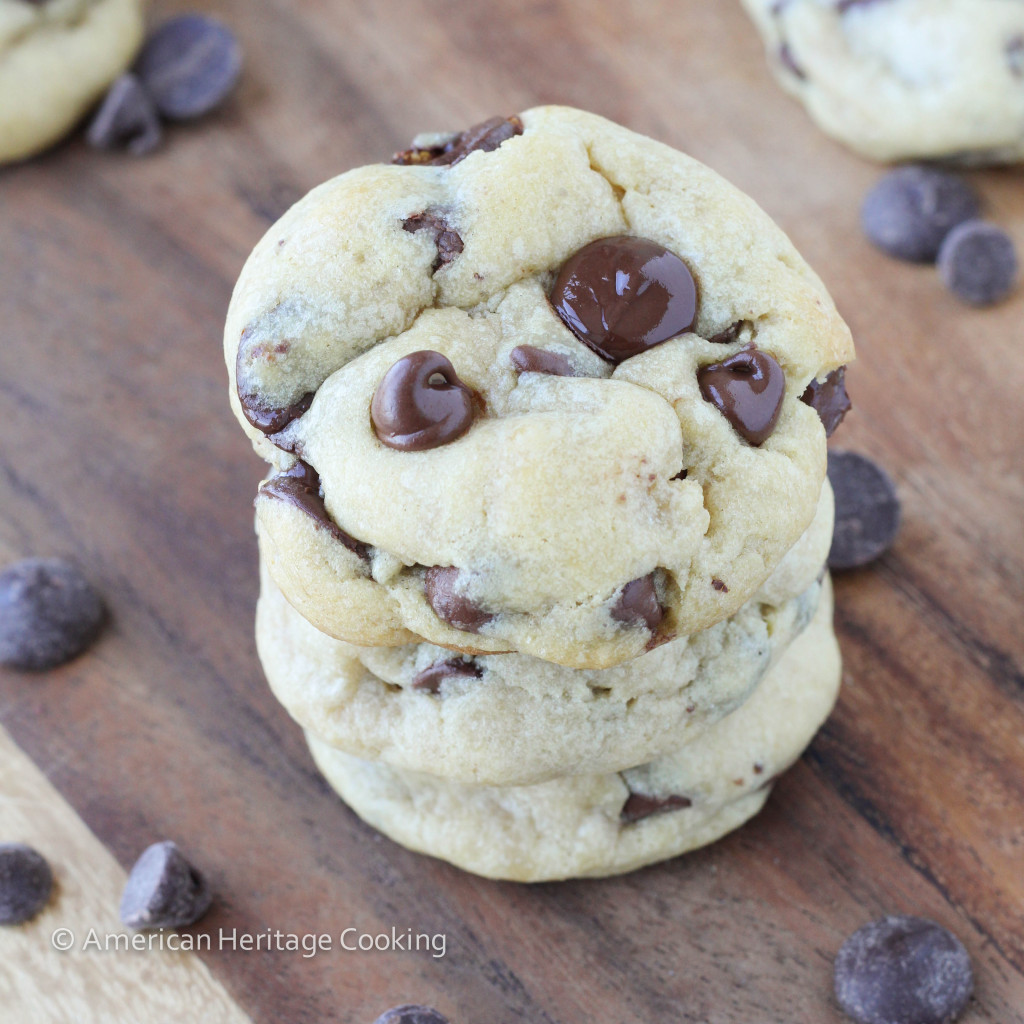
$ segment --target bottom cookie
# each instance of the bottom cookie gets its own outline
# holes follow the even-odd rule
[[[834,705],[840,678],[840,655],[832,627],[831,587],[826,577],[822,599],[812,622],[793,642],[744,704],[675,753],[620,773],[568,776],[536,785],[502,787],[461,784],[348,756],[306,733],[313,757],[328,781],[359,816],[402,845],[441,858],[479,875],[517,881],[538,881],[622,873],[711,843],[759,812],[776,777],[796,761]]]

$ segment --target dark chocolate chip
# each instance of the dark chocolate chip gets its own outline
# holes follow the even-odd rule
[[[750,325],[749,321],[741,320],[733,323],[728,327],[717,333],[708,339],[709,342],[715,344],[731,344],[738,340],[744,328]]]
[[[807,80],[807,75],[804,69],[797,61],[793,52],[792,48],[788,42],[783,42],[778,49],[778,58],[783,67],[800,80]]]
[[[859,929],[841,947],[834,963],[835,994],[842,1009],[859,1024],[951,1024],[965,1009],[973,990],[973,974],[969,956],[959,939],[944,927],[925,919],[901,915],[884,917]]]
[[[729,589],[725,582],[717,578],[713,578],[711,582],[714,590],[723,593],[728,593]]]
[[[45,859],[34,848],[18,843],[2,843],[0,847],[0,925],[20,924],[33,918],[48,902],[53,884],[52,872]]]
[[[610,613],[613,619],[631,626],[644,626],[654,633],[664,617],[664,610],[659,603],[653,573],[631,581],[624,586]]]
[[[406,165],[455,165],[474,151],[490,152],[498,148],[502,143],[515,136],[523,133],[523,124],[519,117],[514,115],[508,118],[497,116],[489,119],[453,136],[441,145],[425,148],[412,148],[395,154],[391,163]]]
[[[866,235],[873,244],[891,256],[913,262],[934,262],[944,239],[955,226],[978,215],[981,205],[978,195],[969,183],[954,173],[933,166],[907,165],[889,172],[868,193],[861,207],[861,224]]]
[[[122,923],[131,928],[167,928],[185,926],[198,920],[209,908],[212,897],[203,877],[190,865],[173,842],[165,841],[151,845],[143,852],[130,872],[120,903],[120,915]]]
[[[485,612],[464,596],[456,592],[456,585],[460,572],[459,568],[434,566],[427,569],[425,575],[425,597],[437,616],[459,630],[475,633],[494,618],[493,614]]]
[[[686,796],[678,795],[672,795],[665,797],[657,797],[631,792],[624,804],[621,811],[620,818],[623,824],[630,824],[652,816],[690,807],[692,806],[692,800]]]
[[[102,599],[77,567],[63,560],[30,558],[11,564],[0,573],[0,664],[22,670],[41,671],[56,667],[78,656],[97,636],[106,616]]]
[[[341,529],[333,520],[327,511],[321,491],[320,477],[314,467],[299,459],[289,469],[270,478],[260,489],[259,496],[286,501],[296,506],[314,520],[318,527],[326,529],[332,536],[360,558],[369,559],[368,547]]]
[[[817,412],[825,430],[826,437],[831,437],[852,406],[845,385],[845,366],[841,366],[827,375],[822,381],[812,380],[801,397],[801,401],[810,406]]]
[[[575,376],[575,372],[572,364],[567,357],[559,353],[527,345],[522,345],[514,348],[510,354],[511,361],[520,373],[537,373],[560,376]]]
[[[698,370],[697,377],[702,396],[722,413],[740,435],[752,445],[759,446],[771,435],[779,417],[785,392],[785,377],[781,367],[771,355],[752,347],[740,351],[720,363],[705,365]]]
[[[96,149],[111,149],[124,144],[132,155],[141,156],[153,151],[160,143],[162,136],[161,122],[153,102],[134,74],[127,73],[120,76],[111,86],[89,126],[85,140]]]
[[[697,295],[694,278],[682,259],[654,241],[631,236],[612,236],[591,242],[571,256],[559,271],[550,298],[556,312],[570,330],[585,344],[602,357],[614,363],[619,363],[667,340],[691,330],[696,319]]]
[[[425,229],[432,232],[437,255],[432,267],[434,272],[453,261],[464,249],[464,242],[458,232],[450,227],[442,215],[436,212],[426,211],[403,220],[403,230],[412,233]]]
[[[310,407],[315,397],[315,392],[307,392],[298,401],[282,408],[271,409],[260,404],[260,399],[254,395],[239,395],[241,408],[248,422],[257,429],[271,437],[282,431],[292,422],[303,415]]]
[[[133,68],[161,114],[171,119],[188,119],[204,115],[221,103],[236,85],[241,69],[241,48],[233,32],[220,22],[204,15],[189,14],[172,18],[159,27],[149,36]]]
[[[998,227],[977,220],[963,222],[947,236],[939,252],[938,269],[945,284],[957,297],[972,305],[987,306],[999,302],[1012,291],[1018,272],[1018,260],[1014,245],[1010,237]]]
[[[466,678],[480,678],[482,674],[480,667],[472,660],[452,659],[434,663],[416,674],[412,681],[412,688],[421,690],[434,694],[438,693],[443,682],[451,677]]]
[[[376,1019],[375,1024],[449,1024],[449,1020],[437,1011],[429,1007],[420,1005],[403,1005],[387,1011]]]
[[[828,563],[831,569],[847,569],[862,566],[883,554],[892,544],[898,531],[900,520],[900,504],[893,482],[881,467],[866,457],[855,452],[834,450],[828,453],[828,478],[835,496],[835,527]]]
[[[283,307],[278,306],[246,327],[240,338],[236,359],[236,378],[239,401],[244,415],[250,424],[265,434],[272,435],[281,431],[310,408],[315,397],[315,392],[306,392],[285,407],[271,407],[255,392],[247,392],[242,382],[259,375],[252,372],[253,364],[274,365],[290,352],[291,344],[288,340],[260,340],[267,334],[269,325],[273,336],[273,326],[266,322],[280,318]]]
[[[387,446],[404,451],[418,451],[434,448],[456,440],[468,431],[474,418],[474,399],[472,390],[460,380],[451,362],[443,355],[433,350],[416,351],[400,359],[385,374],[376,390],[371,403],[371,420],[377,437]]]

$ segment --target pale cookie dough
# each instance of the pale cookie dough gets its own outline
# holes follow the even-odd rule
[[[359,816],[402,845],[446,860],[480,875],[518,881],[537,881],[621,873],[708,844],[745,822],[764,805],[773,779],[796,761],[832,708],[840,684],[840,658],[831,623],[831,592],[827,583],[814,621],[794,642],[745,703],[673,755],[622,773],[568,777],[528,787],[466,786],[346,756],[307,733],[312,755],[332,786]]]
[[[605,670],[572,670],[517,653],[467,658],[428,643],[376,648],[354,647],[319,632],[289,605],[264,568],[255,632],[260,658],[274,694],[301,725],[329,745],[360,758],[463,782],[497,785],[528,785],[566,774],[616,771],[646,761],[680,745],[742,704],[779,655],[809,621],[819,602],[821,569],[832,541],[832,491],[826,483],[819,511],[809,529],[756,596],[729,619],[691,637],[677,639],[623,665]]]
[[[43,150],[64,136],[102,95],[109,85],[131,62],[143,38],[143,6],[141,0],[0,0],[0,163],[22,159]]]
[[[782,85],[804,103],[812,117],[824,131],[866,157],[887,162],[915,158],[952,158],[973,164],[1015,162],[1024,158],[1024,0],[742,0],[764,36],[773,70]]]
[[[307,497],[324,496],[320,516],[264,487],[256,504],[263,558],[290,602],[320,629],[353,644],[396,645],[420,640],[469,653],[516,651],[577,668],[609,668],[673,637],[695,633],[732,614],[754,594],[814,517],[825,469],[825,433],[818,415],[800,396],[852,357],[851,339],[824,288],[783,234],[752,201],[695,160],[593,115],[550,106],[522,114],[522,132],[450,166],[378,165],[352,171],[314,190],[275,225],[252,254],[235,289],[224,334],[233,408],[259,451],[280,469],[307,473]],[[697,285],[694,328],[614,364],[586,345],[562,321],[547,297],[563,264],[592,240],[622,235],[651,240],[683,259]],[[383,442],[370,408],[389,371],[410,354],[425,351],[447,356],[460,381],[462,433],[426,450],[399,450]],[[728,359],[748,360],[750,344],[775,367],[779,417],[754,445],[703,392],[697,374]],[[524,371],[515,359],[525,345],[573,376]]]

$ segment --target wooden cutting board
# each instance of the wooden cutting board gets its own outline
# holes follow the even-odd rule
[[[927,915],[957,931],[974,957],[978,987],[966,1022],[1022,1020],[1024,1003],[1024,380],[1024,289],[994,311],[971,311],[947,295],[933,269],[892,263],[870,248],[857,229],[858,202],[881,172],[824,138],[770,79],[757,35],[732,0],[529,0],[517,5],[454,0],[224,0],[198,6],[222,16],[242,35],[248,60],[242,89],[224,110],[197,125],[171,128],[162,151],[148,159],[92,152],[75,140],[26,165],[0,170],[0,563],[33,554],[74,556],[109,597],[113,622],[93,652],[40,678],[0,673],[0,839],[36,838],[54,864],[60,891],[33,926],[0,932],[0,1016],[13,1022],[173,1020],[166,1001],[139,1010],[163,986],[181,994],[180,1019],[238,1020],[366,1024],[398,1002],[433,1003],[457,1024],[768,1024],[841,1022],[831,990],[831,958],[849,932],[887,911]],[[257,580],[251,502],[262,467],[229,414],[219,338],[231,288],[246,254],[272,221],[311,186],[351,166],[387,158],[421,130],[456,128],[546,101],[582,105],[695,154],[748,192],[780,222],[831,289],[859,344],[849,381],[856,408],[834,441],[878,458],[898,481],[906,519],[896,548],[875,566],[837,579],[837,622],[846,664],[840,706],[802,762],[780,782],[761,817],[712,848],[620,879],[528,886],[487,882],[399,848],[360,823],[317,777],[299,731],[268,693],[251,639]],[[446,954],[210,950],[174,972],[165,952],[79,954],[73,972],[56,969],[49,933],[66,922],[108,921],[123,869],[152,841],[173,837],[210,878],[218,896],[213,912],[185,934],[388,932],[444,934]],[[1024,247],[1024,177],[1020,168],[974,174],[993,217]],[[154,3],[155,20],[190,5]],[[71,1004],[68,986],[96,995]]]

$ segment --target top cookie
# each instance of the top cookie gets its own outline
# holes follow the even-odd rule
[[[835,372],[852,356],[851,338],[825,290],[783,234],[753,202],[695,160],[593,115],[550,106],[427,143],[398,157],[403,163],[362,167],[316,188],[281,219],[254,250],[235,289],[224,334],[233,408],[256,447],[278,470],[256,501],[262,549],[274,579],[299,611],[337,638],[364,645],[428,642],[472,653],[517,650],[572,667],[607,667],[635,657],[653,644],[697,631],[731,614],[758,589],[814,516],[825,471],[825,430],[817,412],[841,396]]]
[[[142,0],[0,0],[0,163],[27,157],[54,143],[70,130],[113,80],[130,64],[143,36]]]
[[[801,99],[816,122],[827,133],[868,158],[885,161],[919,158],[952,158],[974,164],[1014,162],[1024,159],[1024,3],[1019,0],[742,0],[766,39],[773,70],[783,86]]]

